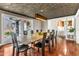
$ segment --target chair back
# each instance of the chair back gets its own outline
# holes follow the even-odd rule
[[[57,44],[57,31],[56,29],[55,36],[55,44]]]
[[[34,34],[34,32],[35,31],[31,30],[31,34]]]
[[[45,45],[45,41],[46,39],[47,33],[43,33],[43,35],[42,44]]]
[[[47,34],[48,33],[43,33],[42,45],[42,56],[46,55],[44,54],[45,52],[45,41]]]
[[[41,28],[40,32],[43,32]]]
[[[51,30],[47,30],[48,34],[50,31]]]
[[[40,30],[36,30],[36,33],[40,32],[38,31]]]
[[[43,39],[45,39],[47,35],[46,31],[44,34],[43,32]]]
[[[16,48],[16,50],[19,51],[18,40],[17,42],[17,37],[15,33],[12,33],[12,38],[13,48],[17,47]]]
[[[54,31],[50,33],[51,39],[51,40],[54,39],[55,33]]]
[[[57,29],[55,34],[56,40],[57,38],[57,31],[58,33]]]

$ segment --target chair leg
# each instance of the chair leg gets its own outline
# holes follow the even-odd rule
[[[52,41],[52,47],[54,47],[54,38]]]
[[[38,52],[40,52],[40,49],[38,47]]]
[[[25,56],[27,56],[27,50],[25,50],[24,53]]]
[[[13,47],[12,57],[13,55],[14,57],[15,52],[15,48]]]
[[[16,56],[19,56],[19,51],[16,51]]]
[[[50,54],[51,51],[50,40],[48,44],[49,52]]]

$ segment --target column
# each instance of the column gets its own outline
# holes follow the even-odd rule
[[[75,19],[76,27],[75,25],[76,31],[76,43],[79,44],[79,9],[76,14]]]
[[[65,37],[67,40],[67,18],[65,18],[64,25],[64,29]]]

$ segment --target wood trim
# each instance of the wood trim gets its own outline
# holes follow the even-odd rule
[[[4,11],[15,14],[20,15],[25,17],[29,17],[30,18],[35,19],[35,18],[27,15],[16,12],[15,12],[8,10],[7,10],[0,8],[0,10]]]

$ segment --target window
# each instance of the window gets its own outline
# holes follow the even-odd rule
[[[27,25],[28,24],[24,23],[24,31],[28,30],[27,29]]]

